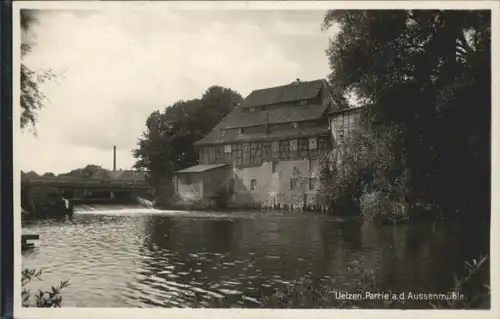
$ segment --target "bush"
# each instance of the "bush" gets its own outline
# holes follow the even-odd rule
[[[48,218],[52,217],[59,218],[65,216],[66,212],[62,198],[63,194],[59,190],[48,187],[32,187],[28,192],[25,188],[21,190],[21,204],[22,208],[29,212],[29,218]]]
[[[325,161],[322,168],[321,179],[322,186],[320,191],[330,199],[333,210],[346,214],[361,214],[370,219],[379,219],[399,220],[407,215],[408,205],[406,204],[409,191],[407,186],[408,182],[408,174],[402,164],[405,159],[396,157],[393,149],[397,143],[396,137],[399,129],[397,126],[376,130],[362,124],[336,148],[336,155],[329,161]]]
[[[366,308],[400,308],[404,304],[404,300],[389,299],[387,300],[365,300],[359,301],[337,298],[336,293],[339,292],[360,293],[364,296],[365,292],[376,293],[382,293],[376,283],[376,278],[373,271],[363,268],[357,263],[353,263],[349,265],[348,270],[355,275],[357,279],[347,284],[335,278],[316,285],[310,278],[302,278],[298,281],[292,283],[283,291],[279,291],[268,297],[263,297],[260,305],[264,308],[284,308],[288,309],[293,308],[339,309]]]
[[[24,269],[22,272],[22,307],[30,307],[34,306],[44,308],[50,308],[61,307],[62,299],[60,294],[62,289],[69,286],[69,281],[63,281],[56,287],[52,286],[50,291],[43,291],[39,289],[37,293],[33,293],[25,287],[25,286],[33,280],[41,280],[42,270],[30,269]]]
[[[340,291],[344,292],[357,293],[364,296],[367,291],[374,294],[381,293],[387,293],[392,296],[392,291],[382,291],[377,284],[374,272],[363,268],[358,264],[351,264],[348,268],[358,279],[347,284],[343,283],[336,279],[333,279],[320,285],[307,278],[302,278],[298,281],[291,283],[285,290],[275,292],[271,297],[262,297],[260,301],[262,308],[317,308],[353,309],[357,308],[376,309],[404,309],[405,299],[389,298],[385,300],[381,298],[376,299],[352,300],[339,299],[335,294]],[[466,262],[467,274],[460,279],[455,278],[455,285],[451,291],[457,295],[463,295],[466,297],[461,300],[457,298],[433,303],[432,301],[428,303],[429,307],[437,309],[460,309],[481,308],[489,301],[491,290],[488,285],[482,285],[483,291],[479,293],[471,289],[472,279],[473,275],[478,273],[488,256],[486,256],[477,261],[475,260],[471,263]]]
[[[471,261],[473,263],[465,262],[466,274],[459,279],[455,273],[454,276],[454,283],[453,292],[457,294],[470,295],[463,300],[448,300],[435,303],[430,303],[431,306],[436,309],[444,308],[459,309],[482,308],[487,304],[489,309],[489,300],[491,296],[491,289],[489,285],[485,284],[479,284],[479,290],[474,283],[474,278],[483,268],[482,267],[489,256],[483,256],[478,261],[475,259]]]
[[[389,196],[391,195],[380,191],[371,191],[373,192],[363,194],[360,199],[360,206],[361,214],[364,219],[379,222],[398,222],[408,218],[408,206],[403,197]]]

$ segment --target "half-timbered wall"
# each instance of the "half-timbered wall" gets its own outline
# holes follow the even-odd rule
[[[243,135],[249,135],[270,134],[278,132],[288,131],[293,130],[298,130],[316,127],[324,127],[328,126],[328,118],[320,118],[322,119],[311,121],[295,122],[274,124],[254,126],[250,127],[225,129],[221,133],[221,137],[229,138],[238,136]]]
[[[317,137],[284,139],[280,140],[266,141],[245,142],[222,145],[216,145],[204,146],[199,148],[199,156],[200,164],[220,164],[225,163],[240,167],[259,166],[264,162],[304,159],[314,159],[326,152],[330,149],[330,142],[328,136],[321,136]]]
[[[347,112],[336,115],[332,117],[331,121],[332,133],[335,138],[337,145],[343,144],[344,140],[349,137],[359,124],[360,123],[361,111],[356,111],[354,112]]]
[[[345,146],[349,146],[346,142],[352,134],[355,129],[360,126],[361,114],[361,110],[359,109],[332,115],[330,119],[330,123],[331,133],[335,146],[335,150],[334,155],[336,158],[336,162],[339,167],[342,165],[342,160]]]

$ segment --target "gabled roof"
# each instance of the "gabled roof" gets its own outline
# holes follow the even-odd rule
[[[317,97],[321,89],[325,84],[325,80],[313,80],[315,81],[301,82],[296,82],[286,85],[269,88],[255,90],[250,93],[240,106],[244,107],[248,107],[270,105],[280,103],[294,102],[298,101],[311,99]]]
[[[226,142],[236,140],[239,138],[233,138],[229,133],[222,137],[221,130],[245,127],[260,126],[268,124],[272,124],[289,123],[316,120],[321,119],[327,109],[327,106],[321,105],[313,105],[303,106],[291,105],[293,106],[261,111],[253,113],[244,112],[242,106],[237,106],[229,115],[216,125],[214,129],[203,138],[195,143],[195,145],[201,145],[205,144]],[[248,135],[251,140],[253,135]]]
[[[324,105],[308,105],[302,106],[292,105],[290,106],[284,106],[279,108],[260,111],[252,113],[244,112],[242,108],[237,108],[226,117],[223,121],[223,128],[227,129],[244,127],[259,126],[269,124],[289,123],[314,120],[320,118],[325,112],[328,106]]]
[[[205,172],[211,170],[228,166],[228,164],[200,164],[176,171],[176,173],[180,174],[183,173],[198,173]]]
[[[310,137],[328,135],[329,131],[328,125],[323,127],[314,127],[305,129],[280,131],[270,134],[263,133],[249,134],[235,134],[227,135],[223,137],[214,135],[209,139],[204,139],[199,141],[195,143],[195,146],[202,146],[206,145],[227,143],[248,142],[264,141],[280,139],[297,138],[306,137]]]
[[[231,129],[258,126],[263,126],[269,124],[279,124],[308,121],[313,121],[320,120],[330,108],[329,106],[320,104],[299,105],[295,102],[306,100],[317,97],[322,88],[329,88],[328,83],[323,79],[306,82],[302,82],[266,89],[255,90],[244,100],[242,104],[236,107],[203,138],[195,143],[196,146],[218,143],[223,143],[246,140],[259,139],[276,138],[275,134],[241,134],[236,136],[230,131],[223,135],[220,131]],[[262,109],[259,109],[254,112],[248,112],[247,108],[251,106],[276,104],[280,102],[280,105]],[[282,134],[297,134],[293,130],[288,133]],[[320,133],[313,130],[310,134]]]

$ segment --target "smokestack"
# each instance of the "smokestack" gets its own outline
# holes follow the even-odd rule
[[[116,146],[113,146],[113,171],[116,171]]]

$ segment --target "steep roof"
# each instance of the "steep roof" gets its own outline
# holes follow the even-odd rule
[[[317,120],[321,118],[327,109],[327,106],[321,105],[313,105],[303,106],[291,105],[293,106],[269,110],[260,111],[253,113],[245,112],[241,106],[236,107],[229,115],[216,125],[212,131],[203,138],[195,143],[195,145],[200,145],[214,143],[220,143],[242,139],[242,137],[234,137],[229,134],[222,136],[221,131],[225,129],[230,129],[244,127],[259,126],[267,124],[275,124]],[[251,139],[258,136],[243,134]]]
[[[257,126],[269,124],[273,124],[297,122],[314,120],[320,118],[325,112],[328,106],[322,105],[308,105],[302,106],[292,105],[290,106],[284,106],[279,108],[260,111],[252,113],[244,112],[243,108],[238,107],[232,112],[221,122],[222,126],[221,128],[227,129],[245,127]]]
[[[227,164],[201,164],[193,166],[187,168],[176,171],[176,173],[198,173],[205,172],[211,170],[228,166]]]
[[[257,141],[263,141],[279,139],[290,138],[296,138],[317,136],[321,136],[329,133],[329,129],[326,125],[325,127],[314,127],[305,129],[295,130],[280,131],[270,134],[263,133],[247,134],[234,134],[223,136],[215,134],[209,135],[203,139],[195,143],[195,146],[200,146],[213,144],[230,143],[242,142]]]
[[[302,82],[265,89],[255,90],[246,98],[242,104],[236,107],[203,138],[195,143],[196,146],[219,143],[223,143],[257,139],[262,140],[274,138],[283,138],[298,134],[294,129],[289,132],[284,132],[269,134],[264,133],[250,134],[233,134],[229,131],[223,136],[221,130],[258,126],[262,126],[268,124],[278,124],[318,120],[322,118],[330,108],[326,105],[319,104],[299,105],[295,102],[311,99],[317,97],[323,87],[328,89],[327,81],[319,79],[314,81]],[[281,105],[252,112],[248,112],[247,108],[251,106],[276,104],[277,102]],[[299,135],[310,134],[322,134],[325,128],[303,130]]]
[[[319,93],[321,89],[325,84],[325,80],[314,80],[314,81],[291,83],[291,84],[268,88],[260,89],[252,91],[242,103],[241,107],[248,107],[270,105],[280,103],[284,103],[310,99],[315,98]]]

